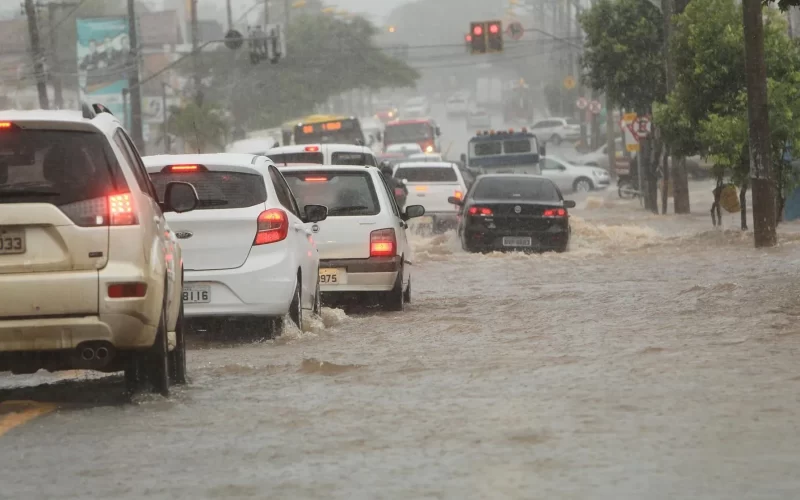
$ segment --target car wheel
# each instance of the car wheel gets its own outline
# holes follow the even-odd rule
[[[404,299],[405,303],[411,303],[411,278],[409,275],[409,280],[408,284],[404,293]]]
[[[169,395],[170,378],[169,373],[169,358],[168,343],[166,327],[166,308],[163,304],[156,336],[154,344],[145,354],[145,368],[147,376],[151,385],[152,392],[156,392],[165,396]]]
[[[586,192],[591,191],[594,187],[590,179],[583,177],[574,180],[573,187],[574,191],[579,192]]]
[[[557,134],[555,134],[551,137],[550,142],[554,144],[553,145],[557,146],[561,144],[562,140],[562,138]]]
[[[301,279],[298,277],[294,297],[290,306],[289,314],[290,318],[301,332],[303,331],[303,324],[302,293]]]
[[[383,307],[386,311],[402,312],[404,310],[405,300],[402,280],[403,272],[402,266],[398,272],[398,276],[392,290],[386,293],[384,300]]]
[[[176,327],[176,346],[169,354],[170,381],[174,384],[182,385],[187,383],[187,371],[186,352],[185,331],[184,308],[182,298]]]

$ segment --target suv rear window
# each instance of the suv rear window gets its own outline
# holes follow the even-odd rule
[[[114,154],[104,135],[94,132],[12,128],[0,131],[0,203],[47,203],[62,207],[69,204],[106,197],[114,194],[128,192],[128,187]]]
[[[399,167],[393,177],[400,179],[406,179],[409,183],[430,182],[440,182],[455,183],[459,181],[453,167]]]
[[[324,157],[322,152],[298,152],[295,153],[266,154],[273,162],[277,166],[293,163],[308,164],[324,164]]]
[[[157,190],[159,199],[163,201],[164,193],[166,186],[169,182],[187,182],[193,185],[197,191],[199,200],[198,209],[234,209],[251,207],[265,202],[267,198],[266,189],[262,175],[239,172],[211,171],[207,172],[173,173],[151,173],[150,176]]]
[[[339,216],[375,215],[380,214],[380,205],[372,178],[368,172],[343,172],[314,170],[302,172],[282,172],[300,206],[311,204],[318,204],[328,207],[328,217]]]

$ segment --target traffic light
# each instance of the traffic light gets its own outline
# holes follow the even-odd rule
[[[487,44],[488,48],[487,52],[502,52],[504,43],[503,38],[502,21],[491,21],[487,23]]]
[[[471,39],[471,54],[485,54],[487,51],[487,22],[472,22],[470,31]]]

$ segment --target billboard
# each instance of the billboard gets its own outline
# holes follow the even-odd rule
[[[123,108],[123,98],[122,91],[128,87],[128,68],[127,64],[130,48],[127,17],[105,17],[101,18],[80,18],[76,20],[78,72],[80,88],[80,99],[89,103],[100,103],[104,105],[125,124],[127,124],[127,114]]]

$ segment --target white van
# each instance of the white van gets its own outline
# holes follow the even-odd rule
[[[293,164],[312,165],[341,165],[364,166],[378,166],[378,162],[373,151],[368,147],[349,144],[308,144],[304,145],[291,145],[272,148],[262,154],[270,158],[277,167],[286,166]]]

